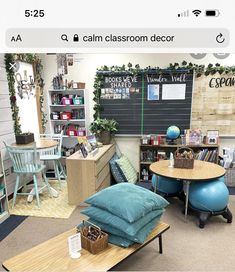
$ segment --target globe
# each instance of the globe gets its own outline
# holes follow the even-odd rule
[[[170,140],[169,144],[174,144],[174,140],[178,138],[180,135],[180,131],[179,127],[173,125],[169,127],[168,126],[166,133],[166,137]]]

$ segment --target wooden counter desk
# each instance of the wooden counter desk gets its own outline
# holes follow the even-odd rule
[[[115,147],[114,143],[109,145],[105,145],[99,148],[98,153],[93,156],[90,153],[85,159],[79,151],[75,153],[66,159],[67,176],[68,196],[68,200],[69,204],[76,205],[82,204],[85,199],[99,191],[104,188],[110,186],[111,177],[110,172],[109,162],[115,152]]]

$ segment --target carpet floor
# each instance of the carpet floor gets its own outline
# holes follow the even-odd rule
[[[163,254],[158,254],[158,242],[154,241],[130,257],[115,268],[116,271],[234,271],[235,263],[234,253],[235,251],[235,232],[234,223],[229,224],[220,216],[211,217],[203,230],[199,228],[197,218],[189,214],[187,224],[184,220],[184,217],[182,213],[183,205],[179,200],[175,198],[170,199],[171,204],[167,208],[162,220],[170,225],[170,229],[163,235]],[[80,214],[80,208],[76,208],[72,214],[68,219],[59,219],[49,218],[29,217],[5,238],[0,244],[0,261],[2,262],[7,259],[16,255],[73,227],[87,217]],[[235,196],[230,196],[230,210],[235,215]]]

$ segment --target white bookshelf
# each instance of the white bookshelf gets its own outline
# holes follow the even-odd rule
[[[77,126],[85,128],[86,136],[88,132],[88,91],[87,89],[49,89],[48,92],[49,124],[50,128],[50,132],[54,134],[59,134],[59,130],[54,129],[57,128],[61,128],[66,125]],[[72,112],[77,109],[79,113],[83,108],[84,114],[84,118],[78,119],[79,118],[73,119],[73,118],[65,120],[57,119],[52,119],[51,114],[54,112],[60,113],[63,112]],[[75,104],[63,105],[60,98],[64,96],[69,96],[67,95],[82,97],[84,102],[85,103],[77,105]],[[62,145],[68,148],[75,146],[77,143],[77,136],[64,135]],[[60,97],[57,101],[56,97]]]

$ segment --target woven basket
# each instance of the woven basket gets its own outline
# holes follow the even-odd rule
[[[191,159],[181,158],[177,158],[176,155],[177,153],[181,153],[182,154],[185,150],[187,151],[191,151],[192,155],[193,153],[193,158],[194,156],[194,154],[192,149],[187,147],[181,147],[183,148],[179,148],[175,151],[174,162],[174,168],[178,168],[193,169],[194,165],[194,158]]]
[[[81,244],[82,248],[88,251],[93,254],[96,254],[105,249],[108,245],[108,234],[104,232],[102,232],[100,228],[97,226],[87,221],[83,221],[83,226],[84,227],[80,228],[81,236]],[[91,233],[95,235],[93,236],[97,236],[95,240],[94,241],[90,239],[89,235],[87,234]]]

